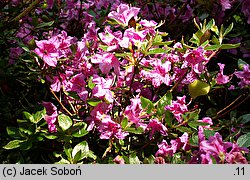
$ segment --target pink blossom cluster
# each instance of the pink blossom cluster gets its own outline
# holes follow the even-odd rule
[[[82,121],[88,124],[87,130],[98,134],[99,139],[125,139],[130,135],[129,128],[141,129],[151,142],[158,134],[164,138],[158,145],[158,149],[155,155],[159,159],[163,157],[172,157],[179,151],[189,151],[192,147],[189,142],[191,136],[185,131],[179,138],[168,140],[170,126],[166,122],[167,120],[164,113],[172,113],[173,121],[177,127],[181,125],[186,126],[183,122],[185,113],[191,112],[188,107],[192,102],[186,102],[187,94],[171,99],[169,104],[163,106],[163,115],[159,116],[156,107],[161,97],[157,93],[162,89],[172,92],[176,85],[176,93],[180,94],[185,91],[188,85],[198,79],[202,79],[206,75],[216,82],[216,86],[229,84],[233,74],[240,79],[238,86],[242,88],[248,87],[250,83],[249,74],[250,76],[249,65],[244,65],[242,71],[237,71],[231,75],[224,75],[225,64],[218,63],[219,69],[214,75],[207,74],[207,65],[211,59],[212,50],[205,50],[210,44],[193,48],[186,47],[180,42],[175,42],[173,46],[161,45],[163,33],[157,29],[161,24],[154,21],[139,18],[140,8],[130,6],[126,4],[119,4],[117,0],[111,5],[112,1],[108,0],[102,1],[66,1],[67,8],[60,11],[60,17],[67,20],[61,25],[66,31],[55,30],[46,34],[47,37],[40,40],[38,37],[24,36],[25,33],[30,34],[29,28],[20,30],[19,35],[27,43],[35,37],[34,59],[41,71],[46,72],[44,78],[50,85],[50,90],[55,94],[60,94],[63,104]],[[190,162],[210,164],[214,161],[218,163],[247,163],[242,151],[249,152],[234,143],[222,141],[222,137],[218,132],[206,139],[204,130],[212,130],[213,121],[209,116],[196,121],[207,124],[198,128],[198,136],[199,140],[197,153]],[[57,120],[59,112],[65,113],[64,109],[59,109],[50,102],[42,102],[46,110],[45,120],[51,133],[57,133]],[[178,8],[156,6],[160,12],[172,18],[180,17],[184,23],[193,16],[192,1],[190,5],[186,5],[184,14],[178,14]],[[92,15],[86,12],[94,6],[98,9],[111,7],[111,11],[107,17],[108,22],[116,23],[114,25],[102,23],[103,28],[99,28]],[[80,39],[73,37],[67,33],[69,22],[75,20],[80,11],[83,17],[79,20],[85,31]],[[232,1],[224,1],[218,1],[223,11],[231,8]],[[53,9],[58,1],[49,0],[47,9]],[[15,58],[22,52],[17,48],[10,58]],[[118,156],[114,159],[115,163],[124,164],[123,159]],[[142,98],[146,98],[150,103],[145,105]],[[77,109],[80,105],[81,111]],[[123,125],[128,120],[127,124]]]

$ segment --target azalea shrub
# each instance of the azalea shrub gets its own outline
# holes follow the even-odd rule
[[[77,163],[156,164],[170,163],[175,164],[228,164],[241,163],[245,164],[249,163],[250,130],[249,126],[250,118],[249,109],[245,108],[249,97],[250,72],[248,60],[249,56],[249,41],[247,31],[250,16],[248,0],[230,1],[225,0],[217,1],[138,1],[134,2],[117,0],[79,1],[75,0],[20,1],[2,1],[1,45],[6,50],[1,54],[4,79],[1,83],[2,105],[5,109],[5,113],[1,113],[4,125],[1,129],[1,155],[2,163],[54,163],[73,164]],[[9,82],[16,82],[12,86]]]

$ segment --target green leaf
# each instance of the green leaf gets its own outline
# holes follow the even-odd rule
[[[231,23],[228,28],[227,28],[223,34],[223,38],[225,36],[230,32],[231,32],[232,28],[233,30],[233,25],[235,24]]]
[[[12,141],[11,141],[7,144],[4,146],[2,147],[5,149],[14,149],[20,147],[20,145],[25,141],[21,140],[14,140]]]
[[[175,128],[177,129],[175,130],[180,130],[178,131],[183,132],[192,133],[193,132],[192,129],[188,128],[189,127],[180,126]]]
[[[156,46],[164,45],[165,46],[166,45],[167,46],[171,44],[172,44],[173,41],[168,41],[164,42],[153,42],[153,44],[151,45]]]
[[[218,37],[219,35],[219,31],[217,26],[215,25],[211,27],[211,31],[215,32]]]
[[[59,128],[60,126],[64,132],[66,130],[69,129],[72,125],[73,123],[70,117],[64,114],[60,114],[58,117]]]
[[[64,151],[69,160],[73,159],[72,158],[72,148],[70,144],[71,143],[65,143],[64,146]]]
[[[92,75],[89,79],[88,84],[88,86],[91,90],[92,89],[96,86],[95,85],[92,81],[93,79]]]
[[[157,103],[157,115],[160,116],[166,111],[164,109],[166,105],[171,105],[172,99],[172,93],[170,91],[166,91],[168,92],[162,96],[158,102],[156,102],[155,106]]]
[[[99,45],[99,46],[102,50],[107,51],[107,50],[109,46],[105,45]]]
[[[139,159],[136,155],[136,153],[134,153],[130,155],[129,158],[129,164],[140,164],[140,160]]]
[[[211,45],[204,48],[206,50],[216,50],[220,49],[222,45],[218,44],[214,45]]]
[[[24,119],[26,119],[33,123],[35,123],[34,117],[28,112],[24,111],[23,114]]]
[[[93,152],[89,150],[89,147],[87,142],[86,141],[82,141],[73,148],[72,154],[73,160],[75,157],[79,150],[80,152],[81,150],[81,155],[79,159],[77,160],[81,160],[85,158],[86,158],[90,157],[88,158],[96,159],[96,157],[93,153]]]
[[[206,126],[210,124],[202,122],[194,121],[190,121],[192,122],[188,122],[188,125],[193,128],[196,129],[197,126]]]
[[[38,24],[35,28],[37,29],[45,27],[49,27],[53,25],[54,23],[54,21],[49,21],[51,22],[46,22]]]
[[[122,120],[121,124],[123,130],[128,124],[128,119],[126,117]]]
[[[57,136],[52,134],[46,133],[44,133],[43,136],[48,139],[51,139],[52,140],[57,138]]]
[[[219,39],[214,35],[212,37],[212,43],[216,45],[220,45]]]
[[[46,113],[46,109],[44,108],[43,110],[39,111],[38,111],[33,115],[34,121],[35,124],[39,123],[41,119],[43,119],[44,118]]]
[[[22,139],[23,137],[20,131],[19,132],[19,128],[13,127],[7,127],[6,130],[8,135],[13,138],[16,139]]]
[[[74,165],[75,164],[79,161],[81,160],[82,156],[82,155],[81,151],[78,151],[75,155],[73,161]]]
[[[143,109],[146,110],[147,113],[150,114],[154,107],[154,104],[148,99],[144,97],[141,97],[140,100],[141,100],[141,104]]]
[[[243,70],[243,66],[248,64],[248,63],[241,59],[239,59],[238,62],[238,68],[241,70]]]
[[[165,121],[167,125],[167,126],[172,127],[173,117],[172,113],[169,111],[165,111]]]
[[[190,145],[193,146],[198,146],[199,141],[198,134],[197,133],[193,133],[189,141]]]
[[[155,37],[153,42],[162,42],[163,38],[162,40],[162,36],[157,34]]]
[[[29,52],[30,52],[29,48],[27,46],[23,46],[21,47],[24,51]]]
[[[30,140],[25,140],[27,141],[23,141],[20,145],[20,149],[24,151],[26,151],[32,148],[32,141]]]
[[[250,132],[248,133],[243,135],[238,138],[237,143],[240,147],[249,147],[250,145]]]
[[[71,163],[67,160],[63,158],[61,160],[55,163],[56,164],[69,164]]]
[[[86,130],[87,126],[87,124],[83,122],[79,122],[75,124],[74,123],[73,127],[71,127],[70,131],[72,132],[72,136],[75,137],[82,137],[88,134],[90,132]]]
[[[87,103],[92,106],[94,107],[98,105],[98,104],[102,102],[101,100],[96,98],[92,98],[92,99],[87,100]]]
[[[144,133],[144,129],[141,127],[136,128],[130,127],[126,128],[124,130],[130,133],[136,134],[140,134]]]
[[[240,43],[236,43],[238,44],[222,44],[220,49],[232,49],[236,48],[240,46]]]
[[[190,94],[193,99],[194,97],[194,99],[199,96],[206,95],[209,93],[210,89],[210,85],[205,82],[199,80],[195,80],[195,81],[188,85],[188,89]]]
[[[238,118],[238,122],[239,120],[241,124],[245,124],[249,122],[250,122],[250,114],[245,114],[241,116]]]
[[[205,31],[204,32],[211,29],[211,28],[215,26],[215,20],[213,19],[209,21],[205,28]]]
[[[210,138],[208,137],[214,136],[215,132],[211,130],[207,129],[204,129],[204,134],[207,140],[208,139]]]
[[[150,51],[145,54],[147,55],[158,54],[165,53],[166,53],[170,50],[166,50],[162,48],[154,48],[156,49],[151,49]]]

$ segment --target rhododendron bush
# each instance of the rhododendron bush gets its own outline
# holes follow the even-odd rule
[[[1,82],[2,104],[5,113],[1,113],[3,128],[1,128],[1,157],[3,163],[106,163],[129,164],[155,163],[226,164],[249,162],[250,131],[249,126],[250,118],[249,109],[246,108],[249,96],[250,73],[248,60],[249,56],[249,41],[247,31],[249,27],[249,0],[221,1],[143,1],[133,2],[116,0],[84,1],[70,0],[24,1],[2,1],[1,46],[2,51],[1,73],[4,78]]]

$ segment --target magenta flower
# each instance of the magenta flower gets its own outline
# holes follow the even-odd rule
[[[126,117],[127,117],[129,121],[133,122],[137,127],[142,126],[140,127],[146,128],[146,125],[141,122],[141,121],[143,110],[141,106],[141,101],[139,97],[135,97],[137,98],[130,99],[131,103],[131,105],[128,105],[125,110],[124,113]]]
[[[150,71],[142,70],[140,74],[141,74],[142,78],[143,77],[147,80],[152,81],[152,83],[154,87],[158,87],[163,83],[169,86],[171,83],[171,79],[169,73],[168,73],[171,69],[171,62],[169,61],[167,61],[163,63],[162,64],[161,60],[157,60],[150,64],[152,65],[154,69]]]
[[[181,123],[183,119],[182,119],[181,115],[182,117],[182,113],[183,114],[188,111],[188,110],[185,100],[186,96],[185,95],[182,97],[177,97],[177,101],[173,101],[173,99],[171,105],[167,105],[165,108],[165,110],[170,110],[173,114],[177,120],[177,121]]]
[[[190,50],[185,54],[182,56],[184,57],[186,62],[185,61],[182,68],[185,68],[191,66],[194,72],[198,74],[200,74],[204,71],[205,67],[204,66],[207,60],[206,59],[203,54],[204,51],[202,47],[199,47],[199,48],[192,50]]]
[[[210,136],[208,140],[205,140],[204,136],[203,138],[202,136],[202,140],[199,140],[199,145],[201,156],[200,154],[202,164],[213,164],[211,156],[218,162],[216,163],[246,163],[247,161],[243,156],[240,151],[245,151],[246,154],[250,151],[246,148],[242,148],[240,147],[236,144],[229,142],[223,142],[222,137],[217,131],[214,135],[215,136]],[[204,132],[199,132],[202,133]]]
[[[14,48],[10,48],[9,63],[10,64],[14,64],[18,58],[24,51],[21,47],[18,47]]]
[[[69,82],[67,84],[66,91],[69,91],[76,92],[80,98],[84,101],[86,101],[86,100],[88,96],[88,91],[84,88],[86,87],[86,83],[84,79],[85,79],[85,75],[81,73],[80,73],[78,74],[77,74],[71,78]]]
[[[48,125],[49,132],[57,132],[57,129],[55,124],[57,120],[58,115],[57,108],[55,105],[50,102],[44,102],[42,103],[43,105],[46,109],[46,114],[44,118]]]
[[[124,47],[127,48],[126,46],[130,44],[129,43],[129,42],[132,43],[132,45],[134,45],[138,47],[142,45],[141,44],[146,38],[146,36],[148,32],[147,30],[140,31],[136,31],[132,26],[132,28],[126,29],[124,33],[124,35],[122,40],[123,41],[119,43],[122,48],[121,44],[122,45],[126,44],[125,45]],[[128,43],[128,39],[129,41]]]
[[[225,64],[218,63],[218,64],[220,68],[220,72],[218,73],[216,78],[217,84],[221,84],[219,85],[224,84],[225,84],[229,82],[230,81],[229,76],[223,74],[223,69],[224,71]]]
[[[149,21],[144,19],[142,20],[138,23],[145,27],[156,27],[157,24],[158,23],[152,20]]]
[[[110,119],[112,118],[108,115],[104,115],[104,116],[101,121],[100,125],[98,127],[98,131],[101,133],[100,138],[101,139],[110,139],[112,137],[116,137],[118,139],[123,139],[130,133],[124,132],[122,132],[121,126],[115,122]]]
[[[211,125],[213,125],[212,119],[209,117],[205,117],[203,118],[201,119],[203,120],[198,120],[198,122],[202,122],[210,124],[206,126],[203,126],[203,128],[207,129],[211,129],[210,126]]]
[[[133,16],[136,20],[137,18],[137,16],[140,10],[140,8],[130,7],[126,4],[120,4],[117,9],[117,11],[113,11],[108,14],[108,17],[114,19],[120,23],[124,26],[128,26],[129,21]]]
[[[242,4],[242,9],[241,7],[242,14],[243,12],[246,18],[247,16],[247,23],[250,24],[250,0],[244,0]]]
[[[150,130],[151,128],[151,131],[149,137],[151,140],[152,138],[152,137],[157,131],[160,132],[161,135],[166,136],[167,136],[167,128],[157,119],[153,119],[151,120],[150,120],[148,125],[147,126],[146,130]]]
[[[173,155],[176,151],[169,145],[168,144],[166,140],[164,140],[159,144],[158,145],[158,150],[155,155],[156,156],[162,156],[164,157],[168,155],[172,157]]]
[[[114,99],[112,92],[110,89],[112,85],[113,81],[113,79],[104,79],[104,78],[97,75],[94,75],[93,78],[92,82],[96,84],[96,85],[92,90],[93,95],[94,97],[103,98],[109,102],[110,103],[112,103]]]
[[[106,53],[102,54],[97,54],[93,57],[91,58],[91,62],[95,64],[99,64],[99,67],[102,73],[104,74],[108,74],[110,72],[111,68],[114,68],[114,71],[116,75],[119,75],[120,71],[120,63],[119,61],[113,54],[109,53]]]
[[[117,164],[125,164],[125,162],[122,156],[118,155],[113,159],[113,163],[114,162]]]
[[[188,134],[186,133],[185,132],[182,136],[177,139],[173,139],[170,141],[171,145],[167,145],[169,144],[164,139],[158,146],[158,151],[157,151],[155,156],[157,156],[159,155],[164,157],[168,155],[171,156],[177,152],[181,148],[186,151],[188,151],[190,149],[190,145],[188,143]]]
[[[219,1],[222,7],[222,11],[225,11],[227,9],[231,9],[231,5],[232,7],[231,2],[232,4],[231,0],[221,0]]]
[[[242,71],[238,71],[233,74],[237,75],[235,76],[240,79],[240,82],[238,83],[239,87],[243,88],[249,85],[250,85],[250,73],[249,64],[245,64],[243,67],[243,70]]]
[[[47,40],[35,41],[38,48],[35,49],[34,52],[43,59],[44,63],[52,67],[56,67],[59,54],[57,50],[58,46],[57,45],[59,44],[55,43],[55,39],[52,38],[52,39]]]
[[[106,44],[107,46],[108,44],[107,52],[112,51],[120,47],[118,46],[120,45],[118,45],[122,38],[122,33],[121,31],[113,32],[112,31],[110,28],[110,26],[106,26],[104,30],[105,31],[98,34],[102,42]]]

